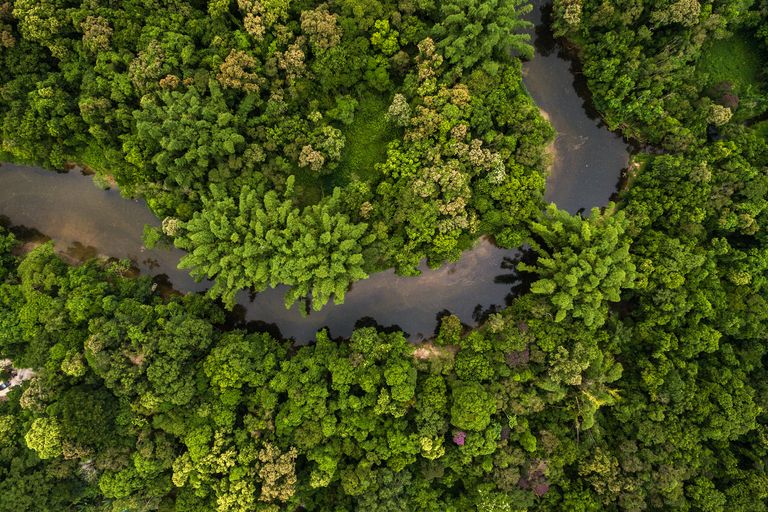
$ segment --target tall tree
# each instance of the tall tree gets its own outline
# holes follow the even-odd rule
[[[584,219],[579,215],[571,216],[566,212],[558,210],[554,204],[548,204],[547,215],[539,222],[532,224],[531,230],[543,239],[546,248],[536,243],[531,244],[540,255],[536,265],[519,264],[518,268],[539,274],[543,278],[532,284],[531,291],[537,294],[547,295],[556,312],[555,321],[560,322],[567,318],[581,318],[586,326],[599,326],[605,317],[606,301],[619,302],[621,288],[633,288],[638,275],[629,253],[629,242],[622,237],[628,223],[623,212],[612,215],[601,215],[598,208],[593,208],[591,217]],[[612,203],[607,210],[614,208]]]
[[[288,308],[298,299],[312,294],[314,308],[319,310],[333,294],[335,303],[342,304],[349,283],[368,277],[363,270],[362,248],[371,243],[375,235],[366,235],[367,224],[350,222],[348,216],[340,212],[341,192],[337,187],[332,196],[320,205],[305,208],[303,212],[292,206],[293,176],[288,179],[286,195],[281,199],[275,191],[266,192],[245,187],[236,201],[221,186],[211,185],[211,197],[203,199],[203,210],[187,223],[179,223],[179,231],[175,241],[176,246],[191,252],[181,260],[180,268],[193,268],[198,280],[206,276],[216,279],[216,285],[208,292],[211,297],[222,295],[229,308],[236,304],[235,293],[242,288],[251,287],[261,292],[268,285],[287,284],[291,287],[284,297]]]
[[[518,16],[531,12],[532,6],[528,4],[518,8],[526,0],[447,0],[441,3],[440,12],[443,20],[432,28],[432,33],[437,42],[437,47],[442,49],[446,60],[457,68],[465,70],[471,68],[478,63],[491,74],[495,74],[498,69],[497,61],[501,58],[503,53],[515,50],[527,59],[533,57],[533,47],[524,42],[530,39],[530,35],[515,33],[521,29],[532,27],[530,22],[520,20]]]

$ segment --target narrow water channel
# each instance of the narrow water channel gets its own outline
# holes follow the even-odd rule
[[[300,317],[297,304],[290,310],[285,310],[283,296],[288,287],[282,286],[252,296],[246,291],[240,292],[236,310],[242,321],[277,328],[284,337],[292,337],[301,343],[311,340],[318,329],[328,326],[333,336],[349,336],[356,325],[400,326],[414,340],[433,335],[440,313],[448,310],[469,325],[494,306],[503,307],[511,297],[516,280],[512,269],[520,251],[499,249],[483,239],[457,262],[432,271],[422,261],[420,277],[397,277],[391,269],[355,283],[342,306],[329,305],[305,318]],[[94,186],[91,178],[75,170],[62,174],[14,164],[1,164],[0,169],[0,224],[11,224],[40,232],[55,239],[57,250],[76,260],[97,256],[129,258],[142,273],[155,276],[157,281],[170,281],[176,289],[184,292],[205,290],[209,285],[205,282],[196,284],[187,271],[177,269],[181,251],[147,250],[140,241],[144,224],[159,225],[159,220],[139,201],[123,199],[115,189],[104,191]],[[585,82],[579,74],[578,62],[555,41],[545,26],[547,8],[543,0],[533,0],[534,10],[526,17],[537,25],[532,40],[537,52],[533,60],[524,64],[524,82],[530,94],[550,120],[558,135],[553,147],[554,160],[547,186],[546,199],[571,212],[607,205],[633,148],[602,126],[589,99]]]
[[[159,226],[160,222],[142,200],[130,200],[123,198],[117,189],[101,190],[95,186],[92,177],[84,174],[76,168],[67,173],[58,173],[35,167],[6,163],[0,166],[0,225],[8,228],[10,224],[30,243],[45,242],[50,236],[55,242],[55,249],[74,262],[83,262],[92,257],[112,257],[131,260],[133,265],[146,275],[164,275],[178,288],[184,291],[203,291],[211,286],[206,282],[195,284],[188,271],[176,268],[184,252],[178,249],[171,251],[146,249],[141,239],[144,224]]]
[[[581,65],[574,51],[563,48],[561,41],[554,38],[549,26],[552,4],[549,0],[531,0],[533,10],[523,18],[533,23],[535,27],[528,31],[535,49],[535,57],[523,65],[524,83],[530,95],[558,133],[552,148],[554,162],[547,183],[545,200],[555,203],[559,208],[574,213],[583,209],[588,214],[593,206],[605,206],[612,195],[616,193],[619,182],[628,165],[630,155],[640,149],[636,145],[632,145],[620,136],[607,130],[592,102]]]

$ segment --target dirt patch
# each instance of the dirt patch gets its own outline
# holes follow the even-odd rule
[[[642,170],[644,166],[644,164],[640,162],[632,162],[629,167],[623,170],[621,175],[620,182],[620,187],[622,191],[626,191],[630,188],[630,184],[635,180]]]
[[[16,369],[16,375],[10,379],[10,386],[0,391],[0,399],[5,398],[5,395],[10,391],[13,386],[19,385],[23,382],[32,379],[36,374],[30,369]],[[10,361],[6,360],[4,361],[0,361],[0,366],[9,366]]]
[[[444,356],[450,354],[453,358],[457,354],[460,348],[458,345],[436,346],[431,343],[426,343],[421,345],[415,350],[413,354],[415,358],[424,360]]]
[[[143,366],[145,363],[145,355],[142,353],[131,353],[126,350],[122,351],[126,357],[135,365],[139,366]]]
[[[555,141],[554,140],[546,146],[544,150],[546,154],[544,158],[547,165],[547,172],[551,175],[556,157]],[[540,115],[545,119],[551,124],[550,115],[545,111],[539,107]]]

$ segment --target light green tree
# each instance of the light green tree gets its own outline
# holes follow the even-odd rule
[[[35,450],[42,459],[46,459],[58,457],[62,454],[62,449],[61,428],[59,422],[53,418],[36,418],[30,429],[25,436],[26,443],[29,448]]]
[[[223,187],[211,186],[211,197],[203,198],[203,210],[186,223],[180,223],[182,233],[174,239],[177,247],[191,252],[181,260],[180,268],[193,268],[192,274],[200,281],[206,276],[216,279],[216,284],[209,292],[210,297],[222,296],[227,307],[234,307],[236,291],[250,287],[262,292],[269,285],[287,284],[291,286],[285,297],[286,308],[311,293],[313,306],[317,310],[327,303],[332,293],[336,304],[342,304],[349,283],[369,277],[363,270],[362,248],[373,241],[374,235],[365,235],[367,224],[353,224],[341,211],[341,193],[338,187],[331,198],[321,204],[305,208],[303,212],[292,206],[293,177],[289,177],[286,196],[281,199],[274,190],[265,194],[245,186],[237,199],[229,196]]]
[[[511,48],[517,51],[525,58],[533,57],[533,48],[524,42],[530,39],[529,34],[518,34],[519,29],[533,26],[530,22],[520,20],[518,16],[531,12],[532,6],[528,5],[516,9],[524,0],[448,0],[442,3],[440,10],[442,22],[433,27],[432,32],[438,48],[442,49],[445,59],[457,68],[468,69],[480,62],[489,74],[495,74],[499,66],[493,60],[496,53],[508,52]]]
[[[519,264],[518,269],[538,273],[543,278],[532,284],[531,292],[549,296],[549,300],[556,310],[555,321],[560,322],[567,318],[581,318],[585,325],[597,327],[603,324],[606,313],[606,301],[619,302],[621,288],[633,288],[638,277],[635,266],[629,253],[629,242],[622,237],[628,222],[623,212],[612,215],[601,215],[598,209],[594,208],[590,217],[584,220],[581,216],[571,216],[566,212],[558,210],[554,204],[548,204],[547,214],[542,220],[531,225],[531,230],[543,240],[547,249],[534,242],[530,245],[540,254],[536,265]],[[614,208],[612,203],[607,210]]]

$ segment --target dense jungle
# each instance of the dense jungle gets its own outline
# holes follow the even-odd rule
[[[573,214],[544,199],[557,135],[523,83],[524,62],[536,58],[525,19],[533,7],[519,0],[197,0],[18,0],[0,5],[0,160],[59,170],[77,164],[92,170],[96,184],[145,201],[161,225],[143,229],[145,246],[184,250],[181,263],[207,291],[182,294],[159,290],[153,276],[137,275],[130,260],[98,257],[74,265],[52,242],[27,244],[18,228],[0,229],[0,358],[35,375],[0,395],[0,511],[333,512],[659,511],[768,512],[768,374],[762,361],[768,349],[768,2],[757,0],[557,0],[542,7],[543,19],[576,60],[603,124],[645,149],[632,157],[613,203]],[[447,310],[437,315],[434,331],[417,343],[398,327],[362,321],[348,337],[321,328],[310,343],[300,343],[263,323],[243,323],[234,312],[238,292],[286,286],[285,307],[299,303],[301,315],[342,304],[354,283],[391,268],[401,279],[415,279],[422,261],[433,269],[459,260],[483,237],[501,248],[522,248],[504,267],[514,288],[505,305],[478,312],[471,326]]]

